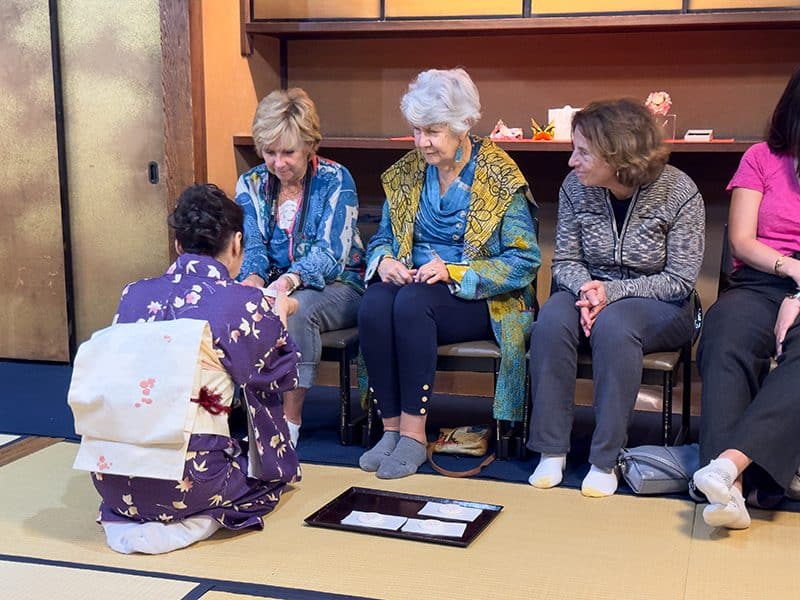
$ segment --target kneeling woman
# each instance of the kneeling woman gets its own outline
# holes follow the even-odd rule
[[[114,322],[119,323],[188,319],[208,321],[214,350],[232,384],[244,386],[243,400],[250,417],[250,461],[246,445],[229,436],[225,422],[206,429],[217,433],[194,433],[190,436],[181,480],[171,480],[108,474],[101,466],[91,479],[102,498],[99,519],[106,532],[108,544],[118,552],[162,553],[180,548],[210,536],[220,527],[237,530],[249,527],[263,528],[262,518],[277,505],[286,484],[300,480],[300,470],[281,403],[281,392],[296,387],[298,354],[284,327],[289,300],[282,294],[276,302],[276,316],[259,289],[236,284],[234,280],[242,264],[243,211],[214,185],[196,185],[183,192],[168,223],[174,229],[179,257],[163,276],[131,283],[124,290]],[[231,395],[204,403],[201,392],[198,413],[203,412],[204,422],[225,417],[230,410]],[[248,477],[248,469],[258,476]]]
[[[666,164],[668,154],[658,125],[641,103],[625,100],[592,103],[573,117],[573,151],[568,163],[573,169],[560,188],[553,268],[555,291],[542,308],[532,336],[530,363],[533,401],[529,448],[542,454],[540,461],[529,481],[536,488],[549,488],[560,484],[570,444],[578,349],[583,344],[591,347],[593,369],[595,426],[589,459],[592,466],[582,485],[583,495],[597,497],[612,495],[617,487],[616,461],[624,441],[641,381],[643,354],[682,346],[694,333],[689,299],[698,275],[704,251],[704,204],[695,184],[686,174]]]
[[[431,70],[419,74],[401,101],[401,109],[414,134],[416,148],[384,173],[381,180],[387,197],[379,229],[368,247],[368,286],[359,311],[360,340],[374,398],[382,418],[385,434],[375,447],[361,456],[360,467],[382,478],[396,478],[414,474],[426,459],[425,425],[433,391],[438,344],[496,338],[503,355],[493,411],[496,419],[520,420],[522,415],[525,347],[531,325],[532,285],[541,259],[531,216],[533,205],[525,179],[514,162],[490,140],[469,136],[469,131],[481,115],[477,87],[462,68],[447,71]]]

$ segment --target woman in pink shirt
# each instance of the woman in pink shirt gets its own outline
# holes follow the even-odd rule
[[[754,145],[745,153],[728,189],[733,191],[729,215],[729,244],[735,260],[731,284],[707,313],[697,361],[703,381],[701,440],[701,464],[709,463],[694,474],[694,486],[710,501],[702,515],[709,526],[745,529],[751,521],[745,503],[763,507],[776,505],[785,492],[800,483],[795,477],[800,458],[800,388],[797,383],[800,372],[800,259],[800,76],[800,68],[792,76],[773,113],[767,141]],[[777,356],[777,367],[770,371],[772,357]]]

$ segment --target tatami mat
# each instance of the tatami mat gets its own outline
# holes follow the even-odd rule
[[[304,465],[304,480],[284,497],[276,511],[267,517],[265,531],[240,533],[223,532],[195,546],[163,556],[123,556],[106,549],[101,528],[94,524],[98,499],[87,474],[70,470],[77,446],[62,442],[0,468],[0,554],[21,555],[147,572],[303,590],[382,598],[428,598],[467,589],[471,597],[518,597],[586,599],[661,599],[726,597],[710,591],[718,577],[742,581],[741,589],[748,591],[756,566],[771,566],[760,576],[759,597],[788,597],[772,590],[798,589],[795,576],[800,514],[780,512],[771,523],[757,521],[750,533],[711,534],[699,520],[693,503],[671,499],[618,496],[601,500],[585,499],[576,490],[558,489],[543,491],[524,485],[420,475],[397,481],[385,482],[357,469]],[[302,520],[351,485],[502,504],[506,507],[486,531],[467,549],[449,547],[308,527]],[[252,592],[256,597],[283,596],[263,589]],[[725,566],[721,576],[715,562],[722,559]]]
[[[709,528],[702,519],[703,504],[696,507],[694,540],[691,551],[685,598],[689,600],[708,600],[714,598],[735,598],[740,600],[785,599],[800,599],[800,519],[797,514],[787,512],[750,510],[753,520],[750,528],[745,531],[733,531]]]
[[[111,598],[115,600],[181,600],[196,587],[196,583],[141,576],[137,576],[106,572],[89,571],[84,569],[4,561],[0,561],[0,581],[2,581],[2,597],[11,600],[41,600],[45,599],[64,600],[107,600]]]

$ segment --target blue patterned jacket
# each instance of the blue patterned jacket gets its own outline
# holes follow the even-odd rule
[[[338,163],[318,157],[315,162],[306,206],[300,209],[307,212],[304,225],[301,218],[297,218],[294,225],[291,251],[293,260],[289,257],[289,240],[275,224],[273,208],[267,196],[267,182],[270,175],[263,163],[241,175],[236,186],[235,201],[244,209],[244,239],[245,255],[239,281],[254,273],[266,280],[271,266],[269,256],[282,256],[283,264],[274,265],[280,267],[288,266],[288,271],[299,275],[306,287],[321,290],[328,282],[341,281],[363,292],[364,251],[356,223],[358,215],[358,201],[354,182],[348,170]]]

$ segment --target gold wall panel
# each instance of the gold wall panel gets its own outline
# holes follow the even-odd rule
[[[522,0],[496,0],[489,2],[482,0],[385,0],[385,13],[387,17],[432,17],[455,16],[522,16]]]
[[[218,185],[232,197],[239,173],[232,141],[233,136],[239,134],[250,134],[253,117],[258,101],[270,92],[280,87],[279,65],[279,45],[277,40],[266,36],[253,36],[254,53],[248,57],[241,56],[239,39],[240,23],[238,10],[231,10],[230,4],[212,0],[203,0],[203,43],[207,177],[209,181]]]
[[[0,74],[0,211],[0,335],[0,358],[68,361],[69,357],[61,210],[60,205],[48,0],[6,0],[0,4],[0,54],[3,64]]]
[[[344,3],[340,0],[253,0],[253,18],[259,20],[282,19],[311,19],[334,18],[380,18],[380,0],[348,0]]]
[[[800,8],[800,1],[796,0],[689,0],[689,10],[719,9],[778,8]]]
[[[127,282],[162,273],[168,264],[168,237],[166,223],[166,195],[164,155],[164,130],[161,87],[160,18],[158,0],[116,0],[111,13],[106,0],[60,0],[58,8],[61,34],[69,194],[77,336],[79,342],[87,338],[92,332],[109,324],[115,312],[121,290]],[[153,185],[147,179],[148,161],[158,161],[162,170],[160,183]]]
[[[682,10],[682,0],[651,0],[647,1],[639,0],[574,0],[568,3],[561,0],[532,0],[531,14],[567,14],[590,13],[623,12],[636,12]]]

